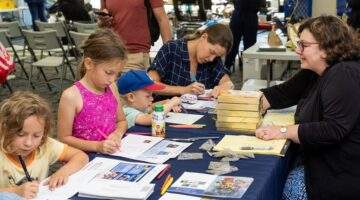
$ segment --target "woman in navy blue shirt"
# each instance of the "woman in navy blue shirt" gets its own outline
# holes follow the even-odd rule
[[[166,87],[164,90],[157,92],[157,94],[169,96],[181,95],[187,93],[196,94],[200,94],[204,93],[204,89],[213,89],[212,96],[217,97],[220,91],[232,88],[233,85],[228,74],[228,70],[224,66],[221,60],[221,57],[228,53],[231,48],[233,40],[232,34],[230,30],[226,25],[220,24],[215,24],[208,27],[204,31],[199,31],[194,34],[178,40],[168,42],[162,46],[155,59],[148,70],[150,77],[156,82],[164,83]]]

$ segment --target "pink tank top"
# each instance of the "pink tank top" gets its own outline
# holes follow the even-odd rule
[[[100,141],[105,139],[104,135],[108,135],[113,132],[116,128],[117,113],[118,103],[109,86],[106,88],[104,94],[96,94],[90,91],[86,88],[78,81],[74,84],[79,90],[82,97],[83,102],[83,106],[81,111],[75,116],[73,124],[73,136],[79,138],[86,140],[96,141]]]

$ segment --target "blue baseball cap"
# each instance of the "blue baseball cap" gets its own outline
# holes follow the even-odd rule
[[[119,93],[122,95],[128,94],[127,93],[136,91],[140,89],[144,89],[152,91],[161,90],[165,88],[165,85],[155,83],[153,80],[152,81],[146,72],[147,71],[139,70],[130,70],[122,75],[117,81],[117,85]]]

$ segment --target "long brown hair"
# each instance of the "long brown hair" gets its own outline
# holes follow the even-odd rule
[[[217,44],[225,48],[227,53],[230,51],[233,43],[233,36],[231,31],[229,27],[226,25],[218,23],[210,26],[205,29],[200,31],[200,30],[197,31],[193,34],[184,36],[185,40],[192,40],[200,38],[205,32],[208,36],[208,37],[207,41],[212,44],[215,45]]]
[[[113,59],[117,59],[126,60],[127,54],[124,44],[116,33],[109,29],[100,29],[90,35],[89,37],[84,43],[81,48],[83,49],[84,54],[81,63],[80,61],[79,71],[80,79],[85,75],[86,71],[84,64],[84,58],[91,58],[95,63],[99,63]]]
[[[340,19],[334,16],[328,15],[323,15],[318,17],[309,19],[304,22],[300,25],[298,35],[300,35],[304,30],[308,30],[314,37],[319,44],[320,49],[324,50],[326,54],[326,60],[327,64],[331,65],[342,61],[359,59],[360,55],[360,46],[359,41],[356,36],[352,29],[344,22]]]
[[[51,111],[50,107],[46,100],[42,98],[38,95],[31,92],[25,91],[17,91],[12,94],[9,98],[4,100],[1,104],[0,109],[0,148],[2,152],[8,153],[8,147],[11,143],[15,137],[23,128],[24,121],[31,116],[35,116],[40,119],[44,120],[44,134],[40,145],[44,144],[50,131],[51,127],[52,118]]]

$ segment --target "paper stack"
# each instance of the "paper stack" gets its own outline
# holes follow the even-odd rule
[[[79,193],[79,197],[95,198],[100,199],[122,199],[145,200],[153,193],[155,185],[150,183],[161,171],[165,169],[165,165],[160,164],[160,165],[144,163],[129,162],[107,158],[97,157],[89,163],[82,171],[86,171],[86,176],[89,180],[84,184],[77,186]]]
[[[249,91],[231,90],[227,93],[223,93],[218,97],[217,114],[217,120],[216,124],[217,130],[222,131],[232,131],[236,132],[249,133],[253,134],[254,132],[261,122],[260,103],[260,99],[263,93],[256,91]]]

